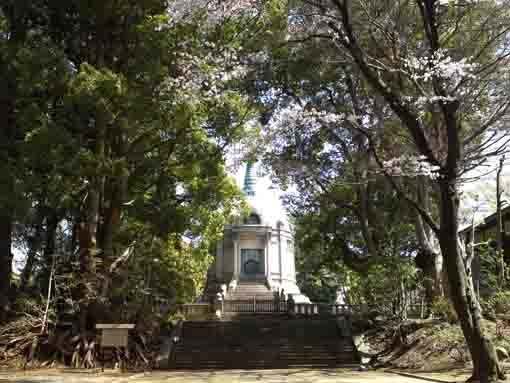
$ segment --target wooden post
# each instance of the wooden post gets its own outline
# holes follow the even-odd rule
[[[48,284],[48,290],[47,299],[44,316],[43,321],[43,323],[40,334],[44,334],[46,331],[48,316],[49,308],[51,297],[53,281],[56,263],[56,255],[52,253],[52,265]]]

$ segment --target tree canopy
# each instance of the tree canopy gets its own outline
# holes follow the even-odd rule
[[[56,316],[71,316],[83,332],[99,320],[110,318],[139,318],[147,312],[158,315],[157,305],[171,307],[196,300],[202,292],[217,242],[226,223],[245,209],[244,197],[231,176],[236,149],[242,146],[242,159],[262,158],[274,181],[288,191],[284,200],[294,223],[301,285],[316,300],[333,301],[339,288],[349,286],[348,299],[360,303],[379,300],[378,291],[390,291],[391,299],[402,301],[401,291],[424,287],[429,309],[437,298],[450,295],[474,362],[473,378],[492,379],[503,376],[493,346],[485,335],[481,310],[472,281],[471,259],[459,237],[462,189],[472,170],[506,152],[509,134],[506,123],[510,106],[508,69],[509,1],[471,1],[291,0],[92,0],[4,0],[0,6],[0,185],[0,324],[15,317],[16,306],[25,300],[51,301]],[[23,254],[24,263],[20,270],[12,270],[13,247]]]

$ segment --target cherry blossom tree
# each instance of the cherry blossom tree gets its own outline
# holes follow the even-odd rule
[[[460,186],[467,172],[482,164],[490,157],[505,153],[508,139],[504,123],[510,104],[507,69],[510,52],[508,42],[510,3],[506,1],[483,2],[420,0],[413,2],[400,1],[396,2],[361,0],[333,0],[318,2],[305,0],[293,10],[292,34],[288,40],[293,43],[327,40],[336,46],[335,60],[360,72],[372,97],[380,103],[380,107],[346,118],[346,124],[362,133],[367,139],[375,159],[394,188],[417,212],[419,218],[438,239],[448,276],[449,292],[473,359],[473,380],[493,381],[503,377],[493,345],[487,337],[471,277],[470,262],[458,237],[459,223]],[[393,177],[402,174],[426,176],[433,179],[439,194],[439,218],[434,217],[426,207],[426,198],[419,198],[408,193]],[[387,139],[405,142],[407,159],[377,150],[382,131]],[[388,114],[399,121],[402,129],[388,129]],[[371,126],[366,126],[366,114],[372,114]]]

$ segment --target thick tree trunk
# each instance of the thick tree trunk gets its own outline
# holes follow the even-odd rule
[[[117,262],[122,255],[117,259],[114,247],[115,238],[117,234],[120,223],[121,217],[122,204],[127,193],[127,177],[123,171],[128,169],[122,169],[124,170],[108,180],[105,196],[107,203],[102,233],[103,265],[103,277],[101,291],[101,296],[106,297],[113,275],[112,275],[122,263]],[[111,156],[117,159],[125,158],[128,148],[127,146],[128,142],[126,135],[128,124],[125,118],[120,118],[110,139],[111,143]],[[116,262],[118,263],[113,267],[112,264]]]
[[[440,249],[439,249],[429,241],[421,241],[419,235],[417,235],[420,249],[416,258],[415,258],[417,266],[421,269],[424,275],[424,283],[426,302],[429,309],[436,298],[443,296],[443,258]],[[419,225],[415,225],[416,231],[419,231]]]
[[[424,277],[424,283],[426,302],[429,313],[434,300],[438,297],[443,296],[442,275],[443,277],[443,259],[438,239],[432,229],[424,221],[419,213],[415,210],[415,231],[420,250],[416,259],[417,266],[423,271]],[[428,187],[427,182],[423,177],[419,177],[417,181],[417,201],[427,212],[431,212],[430,201],[430,196],[428,192]]]
[[[459,318],[460,324],[473,360],[473,374],[472,379],[484,382],[492,382],[505,376],[499,366],[498,359],[493,344],[488,338],[482,322],[482,316],[481,309],[476,296],[471,275],[471,271],[460,240],[458,236],[458,209],[459,199],[455,184],[451,181],[441,179],[440,183],[441,195],[441,227],[440,242],[448,274],[450,295],[452,303]]]
[[[15,93],[16,85],[13,79],[14,74],[7,65],[2,65],[2,57],[0,57],[0,71],[8,77],[7,86],[0,87],[0,166],[6,166],[0,168],[1,171],[7,173],[7,177],[3,176],[1,179],[0,190],[2,194],[2,199],[0,202],[0,323],[6,320],[8,311],[10,286],[12,267],[12,255],[11,250],[12,240],[13,212],[10,203],[9,197],[13,197],[13,178],[12,169],[9,164],[13,163],[14,147],[13,143],[15,135],[15,114],[14,116],[15,105],[13,97]]]
[[[82,221],[79,226],[79,245],[80,269],[82,281],[80,295],[80,329],[85,330],[89,325],[88,320],[89,308],[93,302],[95,302],[98,295],[98,278],[96,266],[96,260],[100,255],[102,251],[99,241],[101,229],[100,225],[102,208],[103,206],[105,177],[101,174],[94,174],[90,179],[87,200],[82,215]],[[101,168],[104,164],[106,152],[106,133],[107,127],[106,110],[102,104],[96,105],[95,120],[95,136],[94,154]],[[97,56],[98,66],[101,70],[104,65],[104,52],[102,38],[97,43]],[[102,33],[98,32],[99,36],[103,37]]]
[[[505,280],[505,265],[503,247],[503,242],[504,230],[502,220],[502,214],[501,210],[502,202],[501,198],[502,194],[500,182],[501,174],[503,168],[504,162],[504,155],[500,160],[498,169],[497,174],[496,196],[497,208],[497,218],[496,216],[497,224],[496,234],[497,244],[497,261],[498,285],[499,288],[503,288]]]
[[[2,175],[0,179],[0,191],[1,195],[0,202],[0,323],[7,319],[7,313],[9,309],[9,298],[12,267],[12,255],[11,251],[12,241],[12,231],[14,219],[15,206],[13,207],[15,174],[13,165],[17,161],[17,147],[15,143],[17,126],[16,121],[16,113],[17,73],[12,63],[16,53],[17,46],[23,39],[24,35],[22,22],[18,24],[14,17],[14,7],[12,7],[12,14],[6,15],[10,21],[9,30],[8,48],[7,53],[0,56],[0,73],[5,81],[0,88],[0,171]]]
[[[110,273],[110,267],[114,261],[115,254],[114,247],[114,241],[120,222],[121,201],[118,183],[113,180],[110,185],[108,205],[105,214],[103,229],[102,233],[103,235],[101,247],[103,250],[103,255],[102,280],[100,289],[102,297],[106,297],[111,283],[112,276]]]
[[[26,292],[29,286],[30,280],[32,277],[33,270],[36,260],[37,251],[39,250],[42,242],[43,236],[43,225],[42,221],[43,219],[42,214],[38,213],[37,220],[34,228],[35,232],[28,240],[29,249],[28,250],[26,261],[23,271],[20,278],[20,286],[19,290],[22,292]]]
[[[351,161],[353,168],[355,178],[359,184],[355,187],[358,199],[358,206],[355,211],[359,220],[362,235],[366,245],[367,255],[372,257],[380,255],[380,240],[382,236],[380,234],[382,226],[379,218],[376,213],[371,200],[373,191],[372,179],[374,169],[377,165],[372,163],[373,159],[368,138],[363,134],[354,130],[353,138],[353,142],[357,149],[357,155],[351,156]],[[346,75],[346,82],[352,101],[352,106],[359,124],[362,124],[361,118],[363,115],[363,110],[360,104],[354,76]],[[380,113],[380,110],[375,111]]]
[[[0,216],[0,323],[2,323],[6,320],[9,309],[10,283],[11,281],[12,265],[11,241],[12,231],[12,217],[8,216]]]
[[[79,245],[80,269],[82,281],[81,288],[80,326],[84,330],[87,325],[88,306],[97,298],[98,288],[97,283],[98,279],[96,267],[96,260],[101,250],[98,246],[98,239],[101,209],[101,199],[103,187],[103,177],[99,175],[94,175],[90,180],[87,201],[83,215],[84,220],[80,223],[79,230]],[[99,111],[96,114],[96,126],[97,132],[95,154],[100,162],[104,161],[105,136],[106,124],[103,112]]]

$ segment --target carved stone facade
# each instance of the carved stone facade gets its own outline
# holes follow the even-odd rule
[[[214,276],[209,275],[209,279],[214,279],[215,289],[222,285],[227,287],[229,291],[235,291],[239,283],[259,283],[267,286],[269,290],[279,292],[283,290],[285,295],[291,294],[296,303],[306,303],[310,302],[306,296],[302,295],[296,283],[295,256],[293,234],[285,213],[278,197],[270,190],[261,190],[250,170],[251,164],[248,164],[244,184],[244,190],[251,209],[250,215],[244,221],[239,220],[233,224],[225,226],[223,238],[217,245],[216,257],[213,267]]]

